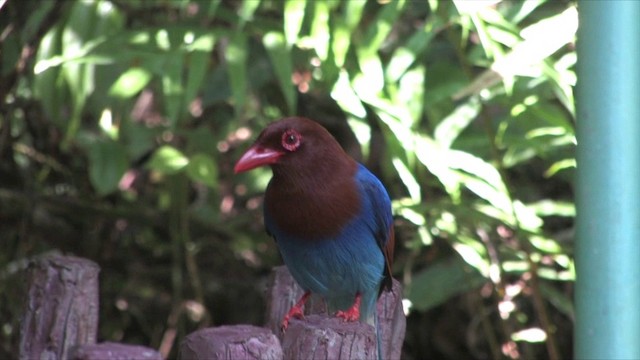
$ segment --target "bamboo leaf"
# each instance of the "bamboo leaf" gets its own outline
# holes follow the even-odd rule
[[[156,150],[153,154],[147,165],[148,168],[164,174],[174,174],[179,172],[185,168],[189,163],[189,159],[179,150],[169,145],[164,145]]]
[[[291,80],[293,69],[291,58],[291,54],[286,45],[283,34],[276,32],[268,32],[263,38],[263,43],[268,53],[277,78],[287,104],[289,113],[291,114],[295,113],[296,105],[296,93]]]
[[[450,147],[463,130],[477,117],[481,109],[481,105],[479,100],[476,96],[471,98],[457,107],[453,112],[440,122],[434,132],[434,139],[444,147]]]
[[[120,76],[113,84],[109,90],[109,95],[125,99],[133,96],[140,92],[149,82],[152,78],[152,74],[144,68],[136,67],[129,69]]]
[[[182,51],[175,50],[165,56],[164,70],[161,76],[166,115],[172,128],[175,128],[181,116],[181,109],[184,91],[182,82],[182,78],[184,57]]]
[[[236,116],[240,115],[246,102],[247,82],[246,74],[247,72],[247,58],[248,46],[246,36],[241,32],[236,32],[230,39],[225,54],[225,58],[227,62],[228,74],[231,86]]]
[[[299,33],[305,16],[305,9],[307,4],[307,0],[288,0],[285,2],[284,13],[284,30],[287,46],[289,48],[297,42]]]
[[[212,157],[202,153],[200,153],[193,156],[189,159],[189,163],[186,168],[186,172],[190,179],[201,182],[212,188],[215,188],[217,184],[217,176],[218,176],[216,164]]]

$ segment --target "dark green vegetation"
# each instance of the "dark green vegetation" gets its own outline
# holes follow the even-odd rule
[[[574,3],[562,1],[321,1],[124,1],[7,0],[0,9],[0,313],[0,358],[15,352],[24,283],[21,270],[29,258],[52,250],[90,258],[102,266],[100,339],[149,345],[173,356],[182,336],[202,326],[263,322],[263,290],[271,267],[281,263],[275,246],[262,229],[261,201],[269,170],[233,176],[232,165],[264,124],[291,113],[312,117],[330,129],[343,146],[383,180],[393,198],[397,241],[394,275],[403,282],[410,307],[404,358],[570,358],[573,321],[572,295],[574,275],[572,244],[574,211],[572,189],[575,150],[573,85],[576,56],[573,48],[577,17]]]

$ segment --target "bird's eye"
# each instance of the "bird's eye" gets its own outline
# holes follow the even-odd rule
[[[293,151],[297,150],[300,145],[302,136],[296,131],[292,129],[289,129],[284,132],[282,136],[282,144],[283,148],[289,151]]]

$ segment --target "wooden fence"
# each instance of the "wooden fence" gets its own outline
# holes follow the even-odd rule
[[[293,319],[284,335],[279,329],[280,320],[302,293],[285,267],[276,267],[273,272],[267,291],[267,324],[263,327],[247,325],[222,326],[198,330],[185,337],[181,343],[178,357],[185,359],[377,359],[377,350],[375,330],[372,326],[355,322],[345,322],[340,319],[327,316],[322,300],[312,297],[305,310],[306,317],[301,320]],[[28,268],[28,291],[21,327],[19,354],[20,359],[40,359],[51,360],[74,359],[80,360],[129,359],[163,359],[158,351],[142,346],[108,342],[96,343],[98,324],[98,284],[99,266],[90,260],[68,256],[48,256],[33,261]],[[405,319],[402,308],[402,291],[399,283],[394,280],[393,291],[383,293],[378,302],[379,329],[381,338],[383,359],[399,359],[405,332]]]

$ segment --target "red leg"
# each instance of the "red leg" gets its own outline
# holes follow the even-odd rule
[[[303,308],[310,295],[310,292],[306,291],[298,301],[289,311],[285,316],[281,324],[281,328],[283,332],[288,328],[289,322],[291,318],[296,318],[300,319],[304,316],[303,312]]]
[[[353,305],[348,310],[344,311],[337,311],[336,316],[341,318],[345,320],[346,321],[355,321],[359,320],[360,316],[360,310],[359,310],[361,302],[361,294],[357,292]]]

